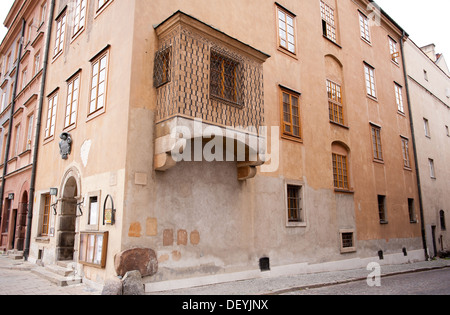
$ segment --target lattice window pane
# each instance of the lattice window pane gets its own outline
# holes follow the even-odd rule
[[[240,75],[240,63],[215,51],[211,51],[210,93],[214,97],[237,104],[242,104],[240,93],[242,90],[242,79]]]
[[[154,71],[154,87],[157,88],[171,81],[171,71],[172,47],[169,47],[159,51],[155,54]]]

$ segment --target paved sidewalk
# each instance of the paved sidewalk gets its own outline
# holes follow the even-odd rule
[[[263,278],[211,285],[207,286],[152,293],[146,295],[225,295],[229,296],[248,295],[281,294],[297,290],[355,281],[367,279],[370,272],[365,269],[297,275],[272,278]],[[101,292],[83,284],[67,287],[59,287],[47,280],[30,271],[38,266],[22,260],[16,261],[0,254],[0,295],[100,295]],[[450,260],[440,259],[432,261],[412,263],[401,265],[387,265],[381,266],[382,276],[386,276],[444,268],[450,268]]]
[[[6,256],[0,255],[0,295],[99,295],[102,293],[82,284],[66,287],[60,287],[53,283],[31,272],[32,269],[37,267],[36,265],[20,260],[12,260]]]
[[[147,295],[274,295],[287,293],[297,290],[351,282],[362,280],[366,280],[371,272],[364,269],[353,270],[297,275],[272,278],[263,278],[211,285],[193,288],[151,293]],[[450,260],[437,259],[437,260],[399,265],[387,265],[381,266],[381,273],[382,277],[395,275],[405,273],[410,273],[445,268],[450,268]]]

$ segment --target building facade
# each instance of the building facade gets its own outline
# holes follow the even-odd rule
[[[427,247],[432,258],[442,253],[448,252],[450,248],[450,237],[447,227],[447,221],[450,214],[448,208],[450,204],[449,196],[445,193],[449,188],[449,180],[450,172],[447,161],[450,157],[449,147],[450,143],[450,133],[449,129],[450,123],[450,75],[443,56],[436,54],[434,44],[419,48],[413,41],[409,40],[405,44],[405,54],[407,67],[409,92],[414,126],[418,158],[418,163],[425,220]]]
[[[0,74],[2,100],[0,118],[2,125],[2,136],[1,166],[2,182],[1,241],[0,249],[24,251],[27,223],[28,207],[30,199],[30,185],[32,169],[34,161],[36,127],[38,103],[41,96],[41,87],[43,68],[43,59],[48,10],[45,2],[35,1],[15,1],[5,21],[8,32],[0,47],[1,76]]]
[[[79,273],[88,281],[102,283],[108,278],[121,274],[120,262],[126,250],[148,249],[152,270],[145,278],[147,291],[204,283],[259,277],[265,272],[275,275],[365,267],[369,262],[398,263],[424,259],[418,189],[401,49],[406,34],[388,15],[378,10],[371,1],[355,0],[292,1],[198,1],[46,0],[52,10],[49,59],[42,112],[29,260],[49,265],[62,261],[75,261]]]

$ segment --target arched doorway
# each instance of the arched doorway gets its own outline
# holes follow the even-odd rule
[[[72,176],[66,181],[62,192],[61,205],[61,210],[59,216],[59,225],[57,235],[57,261],[70,261],[74,259],[76,232],[77,204],[77,199],[78,191],[76,179]]]

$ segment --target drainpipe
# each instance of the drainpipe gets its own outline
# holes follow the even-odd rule
[[[419,166],[417,148],[413,118],[411,104],[410,94],[409,89],[408,78],[406,68],[404,49],[404,45],[403,40],[406,38],[405,31],[403,31],[402,40],[401,38],[400,44],[401,52],[402,56],[403,68],[407,98],[408,107],[410,119],[410,126],[412,135],[415,164],[416,175],[418,187],[419,200],[420,210],[420,217],[421,225],[422,241],[426,260],[429,261],[429,256],[427,248],[426,235],[424,217],[423,199],[422,195],[421,182],[419,170]]]
[[[17,95],[17,91],[18,83],[20,68],[20,60],[21,60],[26,23],[25,19],[22,19],[22,24],[21,37],[19,43],[19,48],[18,46],[19,51],[16,63],[16,70],[12,93],[12,98],[9,121],[8,132],[8,136],[6,140],[5,154],[3,171],[2,182],[0,190],[0,217],[3,210],[3,198],[7,172],[8,161],[12,136],[13,120],[15,109],[15,103],[16,103],[15,99]]]
[[[32,165],[32,170],[30,186],[29,200],[27,217],[26,232],[24,251],[24,260],[27,261],[29,256],[31,236],[31,229],[33,214],[34,199],[36,179],[38,152],[40,137],[44,95],[45,89],[45,84],[47,73],[50,45],[50,40],[53,23],[55,0],[51,0],[50,15],[48,21],[46,37],[46,41],[44,53],[43,70],[40,89],[39,104],[38,102],[36,133],[35,138]]]

